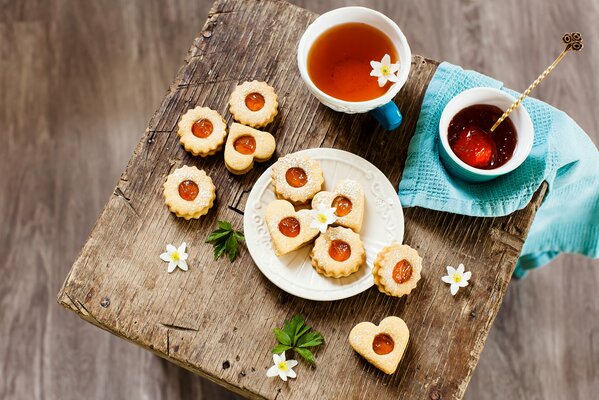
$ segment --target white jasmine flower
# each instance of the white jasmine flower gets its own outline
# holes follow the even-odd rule
[[[184,242],[177,248],[171,244],[167,244],[166,251],[159,256],[162,260],[169,263],[167,271],[170,273],[174,271],[178,266],[182,271],[187,271],[188,267],[186,261],[189,255],[185,252],[186,248],[186,243]]]
[[[319,229],[321,233],[325,232],[328,226],[335,222],[336,218],[335,214],[336,208],[330,208],[322,204],[316,209],[310,210],[310,214],[312,215],[312,221],[310,227]]]
[[[380,62],[374,61],[370,62],[372,69],[370,76],[377,77],[379,87],[383,87],[388,81],[393,82],[398,82],[397,72],[399,71],[400,65],[399,63],[391,64],[391,60],[389,55],[385,54]]]
[[[471,277],[471,272],[469,271],[465,272],[464,264],[459,264],[457,270],[451,266],[447,266],[447,275],[442,277],[442,281],[451,285],[450,290],[451,294],[455,296],[459,289],[459,288],[468,286],[468,282]]]
[[[296,373],[291,369],[299,363],[295,360],[290,360],[286,361],[285,352],[283,352],[279,355],[273,353],[273,359],[274,365],[268,369],[266,373],[267,377],[274,377],[278,375],[283,381],[287,381],[287,378],[296,378]]]

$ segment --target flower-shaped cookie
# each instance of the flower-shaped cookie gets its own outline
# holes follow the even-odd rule
[[[230,127],[230,131],[225,148],[224,159],[226,167],[231,172],[238,175],[248,173],[253,167],[254,161],[261,162],[266,161],[271,158],[275,150],[276,145],[274,137],[270,133],[254,129],[234,122]]]
[[[328,277],[337,278],[344,277],[356,272],[365,263],[366,255],[364,247],[359,235],[350,229],[342,227],[328,228],[325,233],[320,235],[316,240],[314,246],[310,255],[313,267],[321,274]]]
[[[278,98],[273,88],[264,82],[254,81],[250,82],[245,82],[235,88],[230,97],[229,104],[229,109],[235,120],[243,124],[256,128],[263,127],[273,121],[278,111]]]
[[[416,286],[421,277],[422,264],[422,260],[417,251],[408,246],[395,243],[382,249],[375,260],[372,272],[375,282],[381,292],[391,296],[401,297],[410,293]]]
[[[281,158],[272,166],[272,179],[275,195],[279,198],[288,200],[294,204],[299,205],[304,204],[311,199],[321,190],[324,180],[322,171],[317,161],[297,154],[289,154]]]
[[[338,183],[335,187],[333,191],[323,191],[316,194],[312,200],[312,208],[317,208],[321,206],[331,207],[335,208],[336,224],[352,229],[356,232],[360,231],[362,225],[365,207],[364,192],[359,183],[350,179],[345,179]]]
[[[178,134],[180,138],[180,143],[184,146],[185,150],[191,153],[195,156],[201,156],[203,157],[214,154],[219,151],[223,144],[227,134],[225,120],[215,111],[206,107],[197,107],[187,111],[181,118],[178,124]]]
[[[292,204],[284,200],[275,200],[268,205],[265,214],[266,223],[270,234],[275,254],[279,256],[286,254],[299,248],[305,245],[314,239],[319,233],[319,229],[311,227],[312,216],[308,210],[300,210],[296,212]]]
[[[184,166],[177,169],[167,177],[166,181],[163,186],[164,189],[163,194],[165,199],[165,203],[171,212],[175,213],[179,217],[185,218],[187,220],[205,215],[212,206],[216,196],[215,191],[215,187],[210,177],[203,171],[195,167]]]
[[[362,322],[356,325],[351,331],[349,337],[349,341],[352,348],[373,365],[382,371],[387,374],[393,374],[402,358],[409,340],[409,331],[405,322],[400,318],[393,316],[384,318],[378,326],[370,322]]]

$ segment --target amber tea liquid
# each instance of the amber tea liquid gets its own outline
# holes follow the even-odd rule
[[[397,52],[391,40],[382,32],[376,28],[364,23],[345,23],[333,27],[322,33],[315,41],[309,51],[307,61],[307,69],[312,82],[321,90],[331,96],[341,100],[354,102],[372,100],[385,94],[391,85],[390,81],[383,87],[378,87],[377,78],[369,75],[372,70],[370,61],[380,61],[385,54],[389,54],[392,63],[399,62]]]

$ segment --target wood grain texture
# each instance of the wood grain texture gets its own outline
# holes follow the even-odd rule
[[[236,397],[211,383],[77,319],[53,304],[53,299],[131,153],[194,36],[198,34],[210,7],[210,1],[119,1],[85,2],[72,0],[0,2],[0,135],[5,145],[0,148],[0,240],[2,278],[0,285],[0,398],[78,399],[83,398],[224,399]],[[411,0],[399,2],[371,0],[358,2],[384,12],[399,23],[409,40],[414,53],[450,61],[497,77],[515,89],[523,89],[552,59],[551,47],[563,32],[577,29],[585,34],[585,51],[578,57],[565,61],[534,95],[568,112],[598,143],[598,102],[599,82],[592,66],[599,62],[599,32],[594,28],[599,11],[596,1],[461,1]],[[466,394],[468,399],[558,399],[591,398],[599,386],[598,354],[599,320],[589,317],[599,312],[599,300],[593,295],[599,283],[598,263],[580,257],[562,256],[549,267],[531,274],[525,281],[512,283]],[[297,3],[318,13],[350,3],[336,0],[318,1],[306,0]],[[83,181],[87,190],[76,190]]]
[[[420,209],[406,210],[406,242],[416,248],[427,262],[420,289],[406,300],[384,297],[375,289],[347,300],[330,303],[311,302],[291,297],[267,282],[254,266],[248,253],[232,265],[213,261],[211,247],[202,243],[217,221],[224,218],[241,227],[242,200],[266,165],[261,165],[243,177],[234,177],[226,171],[220,155],[203,159],[191,157],[180,148],[175,125],[185,111],[198,105],[209,106],[226,115],[228,96],[238,82],[255,79],[268,81],[279,92],[281,112],[270,129],[278,139],[277,151],[280,155],[306,148],[331,146],[351,151],[375,163],[396,186],[399,181],[409,140],[415,128],[422,98],[437,64],[417,56],[413,59],[410,79],[396,100],[406,120],[393,135],[383,131],[366,115],[350,116],[329,111],[310,96],[295,68],[295,49],[302,31],[316,15],[281,1],[252,1],[224,0],[216,2],[202,31],[189,52],[188,57],[149,126],[59,294],[59,301],[87,320],[247,397],[258,398],[366,398],[462,398],[506,289],[526,233],[544,193],[543,187],[527,208],[504,218],[477,219]],[[328,339],[318,352],[319,363],[327,368],[297,367],[311,385],[288,385],[265,377],[264,372],[271,364],[272,329],[296,313],[302,313]],[[397,374],[387,377],[360,359],[346,343],[350,328],[362,320],[378,321],[388,315],[401,315],[411,329],[412,342]],[[206,170],[218,187],[218,202],[211,212],[199,221],[183,221],[166,212],[161,194],[163,181],[171,170],[187,163]],[[477,279],[467,292],[455,299],[447,295],[447,287],[437,279],[444,274],[445,266],[462,262],[470,265]],[[177,243],[188,242],[192,269],[189,273],[167,274],[157,257],[167,243]],[[330,385],[343,367],[344,379]]]

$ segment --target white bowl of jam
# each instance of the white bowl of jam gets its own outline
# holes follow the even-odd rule
[[[514,97],[498,89],[481,87],[467,90],[454,97],[444,108],[439,125],[440,144],[439,148],[440,158],[449,172],[453,175],[470,182],[484,182],[508,173],[520,166],[529,155],[534,141],[534,130],[531,118],[524,106],[520,105],[491,133],[490,129],[507,108],[516,101]]]

